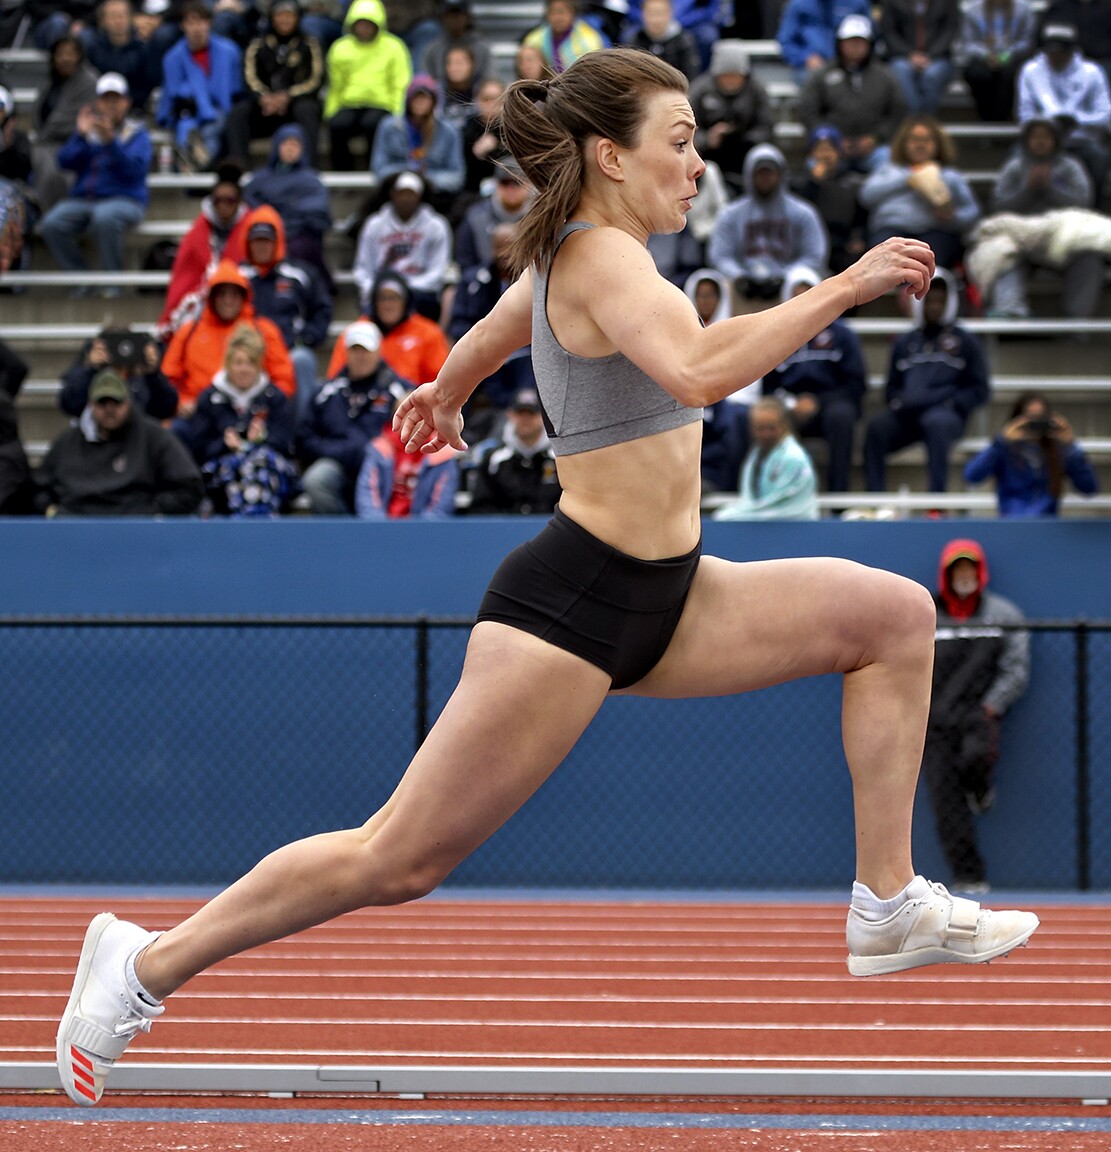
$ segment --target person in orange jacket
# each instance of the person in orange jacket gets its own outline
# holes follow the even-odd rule
[[[198,397],[222,368],[228,339],[238,323],[249,323],[257,329],[265,343],[263,369],[274,385],[291,398],[295,393],[293,365],[280,330],[272,321],[256,315],[252,304],[248,280],[231,260],[222,260],[210,280],[204,307],[199,317],[182,325],[175,333],[163,357],[161,370],[179,393],[178,416],[185,416],[193,411]]]

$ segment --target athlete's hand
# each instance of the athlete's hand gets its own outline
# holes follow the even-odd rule
[[[898,287],[920,300],[926,295],[935,269],[934,254],[926,243],[917,239],[894,237],[867,251],[859,260],[843,273],[853,285],[856,306],[862,305]]]
[[[429,455],[448,445],[460,451],[466,451],[467,447],[461,436],[463,425],[461,409],[457,406],[443,404],[434,382],[421,385],[402,400],[393,416],[393,429],[400,437],[407,453],[419,452]]]

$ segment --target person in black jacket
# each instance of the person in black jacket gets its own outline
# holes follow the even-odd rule
[[[89,389],[89,405],[80,418],[54,440],[37,474],[36,509],[48,515],[126,516],[187,515],[197,512],[204,495],[202,476],[187,451],[175,435],[133,407],[129,385],[115,373],[105,369],[97,375]]]
[[[160,371],[161,353],[156,343],[147,336],[124,329],[106,328],[85,344],[63,375],[58,399],[59,409],[73,417],[79,417],[87,405],[90,385],[99,372],[107,368],[127,382],[135,408],[156,420],[164,420],[175,416],[178,404],[178,392]]]
[[[699,47],[693,35],[674,19],[670,0],[644,0],[641,9],[642,26],[634,33],[629,42],[632,47],[649,51],[685,74],[689,80],[694,80],[702,71]]]
[[[952,56],[960,32],[962,16],[959,0],[885,0],[882,14],[881,33],[892,69],[903,88],[909,113],[936,116],[943,96],[954,71]]]

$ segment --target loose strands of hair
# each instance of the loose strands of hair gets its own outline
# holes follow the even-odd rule
[[[590,137],[607,138],[624,147],[634,147],[645,115],[646,98],[656,91],[688,92],[688,81],[682,73],[644,50],[624,47],[590,52],[552,80],[520,80],[509,86],[502,99],[499,128],[506,146],[537,190],[536,199],[520,223],[510,251],[510,261],[516,275],[533,265],[546,272],[558,244],[560,231],[580,200],[585,182],[584,147]]]

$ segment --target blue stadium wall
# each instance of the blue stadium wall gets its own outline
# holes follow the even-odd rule
[[[232,879],[267,851],[299,835],[358,822],[386,798],[414,746],[411,717],[394,692],[413,678],[412,646],[384,633],[340,628],[275,637],[183,629],[167,649],[154,633],[45,631],[8,628],[3,631],[0,882],[211,884]],[[838,731],[839,681],[827,676],[733,699],[684,702],[611,700],[566,763],[527,806],[455,873],[457,885],[712,888],[844,887],[852,877],[851,797]],[[277,523],[0,521],[0,613],[10,616],[395,616],[470,617],[499,558],[543,524],[531,519],[382,524],[305,519]],[[953,536],[974,536],[988,550],[993,586],[1037,619],[1111,620],[1111,524],[1073,520],[1053,523],[953,522],[770,524],[705,524],[705,550],[737,561],[796,555],[840,555],[934,584],[939,550]],[[1032,686],[1005,726],[998,805],[980,824],[992,879],[996,886],[1070,890],[1078,885],[1075,681],[1069,639],[1036,635]],[[1111,635],[1093,634],[1088,886],[1111,889],[1111,725],[1103,669],[1111,675]],[[429,686],[435,713],[451,691],[462,658],[465,630],[433,636]],[[929,814],[921,795],[914,829],[920,868],[945,878]],[[228,680],[228,708],[211,706],[211,683]]]

